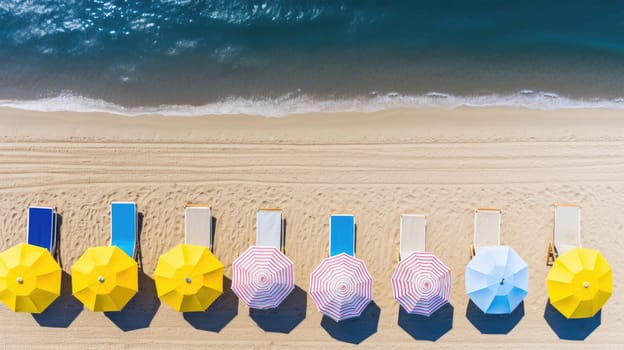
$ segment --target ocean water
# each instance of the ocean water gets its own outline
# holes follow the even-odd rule
[[[184,115],[247,113],[273,116],[312,111],[374,111],[389,108],[429,106],[517,106],[531,108],[624,108],[624,3],[616,1],[426,1],[327,1],[309,0],[243,1],[238,0],[206,1],[0,0],[0,106],[45,110],[109,111],[130,115],[149,113]]]

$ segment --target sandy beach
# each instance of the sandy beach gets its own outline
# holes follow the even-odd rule
[[[620,287],[624,281],[624,245],[621,236],[624,226],[624,119],[620,110],[538,110],[485,108],[421,109],[372,113],[308,114],[277,118],[245,116],[171,117],[130,117],[91,113],[47,113],[0,109],[0,246],[2,250],[25,240],[28,205],[54,205],[62,216],[60,258],[65,272],[88,247],[110,243],[110,201],[135,201],[143,216],[140,243],[142,270],[141,291],[122,314],[102,314],[83,309],[71,295],[67,275],[62,298],[45,315],[16,314],[0,306],[0,348],[48,348],[71,349],[100,348],[331,349],[352,347],[355,342],[363,348],[511,349],[546,348],[624,349],[624,309]],[[255,241],[255,210],[264,207],[283,207],[286,222],[285,251],[295,265],[296,290],[280,313],[251,314],[228,290],[205,315],[181,315],[157,300],[151,278],[159,255],[184,241],[183,208],[187,201],[210,203],[216,222],[214,254],[225,264],[225,275],[231,279],[231,262]],[[578,203],[582,209],[582,245],[600,250],[614,268],[614,294],[603,309],[594,332],[585,324],[561,322],[548,315],[546,249],[552,235],[554,203]],[[473,233],[473,210],[479,206],[503,209],[501,243],[513,246],[529,265],[529,292],[516,319],[474,320],[464,288],[464,273]],[[340,329],[324,321],[307,293],[310,273],[327,254],[328,216],[332,213],[354,213],[357,226],[356,255],[365,261],[373,277],[374,304],[366,310],[364,318]],[[427,246],[451,268],[453,281],[451,304],[432,326],[426,322],[409,332],[399,325],[399,305],[393,300],[390,279],[397,262],[400,214],[419,213],[428,215]],[[482,334],[480,329],[512,323],[508,334]],[[583,343],[560,339],[557,331],[566,333],[588,334]],[[431,337],[440,332],[435,341],[421,339]],[[441,325],[452,324],[445,334]],[[262,330],[274,326],[279,332]]]

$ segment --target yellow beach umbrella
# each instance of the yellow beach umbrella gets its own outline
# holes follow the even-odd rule
[[[41,313],[60,295],[61,279],[61,268],[51,255],[46,249],[37,246],[21,243],[0,253],[0,300],[15,312]]]
[[[223,265],[210,251],[207,247],[184,244],[180,244],[160,256],[154,274],[154,278],[158,297],[179,312],[205,311],[223,292]]]
[[[596,250],[584,248],[576,248],[567,252],[556,259],[547,277],[548,294],[552,305],[567,318],[584,318],[593,317],[602,307],[612,294],[612,268],[603,256]]]
[[[128,302],[138,292],[138,267],[136,262],[116,246],[90,247],[76,262],[71,268],[72,276],[72,294],[89,309],[93,311],[121,311]]]

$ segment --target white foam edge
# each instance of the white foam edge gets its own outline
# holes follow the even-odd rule
[[[464,96],[459,96],[438,92],[433,92],[418,96],[402,95],[395,92],[345,99],[319,99],[304,95],[293,96],[289,94],[273,99],[255,99],[231,97],[219,102],[210,103],[198,106],[186,105],[168,105],[137,107],[126,107],[102,100],[88,98],[67,93],[55,97],[32,100],[0,100],[0,107],[42,112],[60,112],[107,113],[126,116],[144,116],[149,115],[189,117],[213,115],[253,115],[271,117],[282,117],[287,115],[320,112],[375,112],[393,109],[416,108],[500,107],[507,107],[545,110],[568,109],[624,109],[624,98],[610,99],[573,99],[550,92],[535,92],[531,90],[523,90],[513,94],[501,95],[496,94]]]

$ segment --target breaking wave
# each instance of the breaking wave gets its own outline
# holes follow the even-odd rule
[[[433,92],[416,96],[408,96],[397,93],[377,94],[345,99],[320,99],[305,95],[286,95],[272,99],[229,98],[222,101],[197,106],[187,105],[168,105],[137,107],[124,107],[110,102],[68,94],[63,94],[56,97],[33,100],[0,100],[1,107],[43,112],[97,112],[128,116],[140,116],[151,115],[187,117],[217,115],[250,115],[270,117],[281,117],[289,115],[306,113],[375,112],[394,109],[425,108],[448,108],[473,107],[477,108],[504,107],[545,110],[568,109],[624,109],[624,98],[610,99],[573,99],[550,92],[522,90],[516,93],[504,95],[494,94],[470,96],[458,96],[437,92]]]

